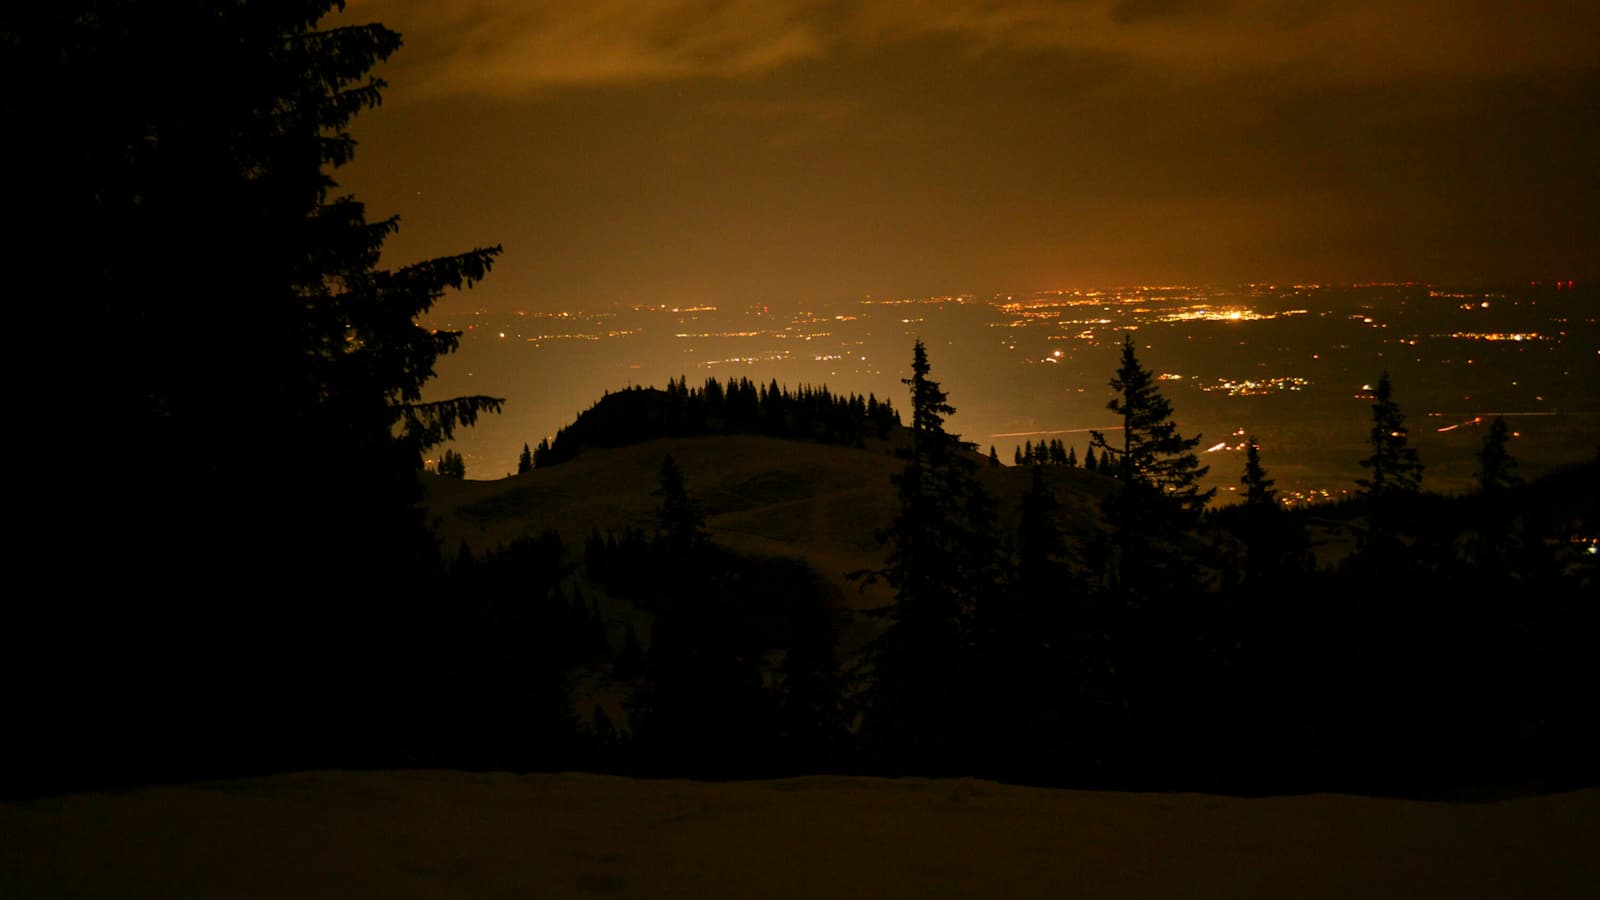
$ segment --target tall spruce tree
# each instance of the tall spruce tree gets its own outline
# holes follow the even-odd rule
[[[674,458],[669,454],[664,458],[659,471],[659,486],[655,494],[662,499],[657,513],[658,537],[672,553],[681,553],[699,549],[705,542],[704,521],[697,505],[687,492],[683,475]]]
[[[1384,371],[1372,393],[1373,398],[1372,413],[1373,424],[1368,436],[1372,454],[1359,463],[1369,474],[1357,482],[1365,496],[1380,502],[1420,491],[1423,469],[1416,450],[1408,446],[1408,433],[1404,425],[1405,417],[1392,397],[1389,373]]]
[[[378,104],[383,83],[369,71],[400,48],[400,35],[378,25],[319,26],[334,0],[189,0],[171,3],[67,1],[8,9],[0,23],[0,72],[8,84],[32,86],[0,96],[5,121],[29,123],[31,140],[10,142],[7,171],[22,174],[8,200],[11,216],[31,223],[21,251],[48,290],[21,290],[73,315],[73,357],[53,387],[73,402],[48,407],[40,426],[53,435],[63,472],[97,471],[99,437],[118,435],[119,469],[139,476],[95,480],[91,498],[104,541],[38,548],[93,612],[12,623],[55,668],[76,673],[50,708],[74,709],[71,726],[56,733],[74,753],[138,732],[149,756],[119,755],[135,778],[155,767],[189,775],[282,765],[319,765],[396,749],[386,703],[407,693],[395,683],[408,647],[400,622],[414,619],[440,569],[417,478],[425,451],[500,402],[487,396],[425,402],[421,391],[460,336],[415,323],[445,292],[483,279],[498,247],[387,270],[377,266],[395,219],[369,221],[362,203],[339,192],[331,173],[352,158],[351,119]],[[41,522],[84,506],[41,497]],[[162,603],[129,605],[119,598],[154,590]],[[175,535],[185,547],[183,565],[172,564]],[[249,592],[230,591],[249,572]]]
[[[1106,407],[1123,419],[1121,438],[1109,440],[1099,431],[1091,432],[1093,447],[1101,448],[1100,465],[1102,470],[1112,469],[1124,482],[1147,486],[1168,499],[1174,507],[1190,514],[1198,514],[1215,493],[1215,488],[1202,491],[1198,482],[1209,470],[1201,465],[1194,451],[1201,441],[1200,435],[1187,439],[1178,432],[1170,403],[1161,393],[1153,376],[1138,361],[1131,335],[1125,335],[1120,366],[1110,382],[1114,395]]]
[[[1476,474],[1480,492],[1491,494],[1516,485],[1522,480],[1515,473],[1516,461],[1507,448],[1511,436],[1503,417],[1496,416],[1483,440],[1478,455],[1479,466]]]
[[[1475,537],[1465,547],[1470,560],[1491,579],[1501,581],[1526,577],[1534,558],[1532,542],[1528,538],[1527,517],[1513,500],[1512,489],[1523,482],[1515,472],[1517,462],[1507,448],[1511,434],[1502,417],[1496,417],[1482,441],[1478,454]]]
[[[762,685],[758,648],[743,598],[729,594],[727,558],[706,538],[702,515],[686,487],[684,476],[671,455],[665,457],[660,469],[657,516],[658,532],[651,546],[655,620],[645,661],[645,678],[629,695],[627,707],[646,773],[655,774],[722,776],[755,774],[760,740],[768,719],[769,698]]]
[[[1248,506],[1275,506],[1277,492],[1274,488],[1274,481],[1268,477],[1261,463],[1258,444],[1253,435],[1247,438],[1245,469],[1241,481],[1246,490],[1245,502]]]
[[[1158,388],[1155,377],[1139,363],[1131,336],[1125,336],[1119,367],[1110,382],[1114,395],[1106,407],[1123,419],[1122,434],[1111,439],[1092,431],[1092,445],[1100,449],[1100,467],[1121,482],[1101,505],[1111,529],[1108,539],[1097,542],[1090,555],[1104,578],[1097,618],[1109,637],[1103,646],[1090,653],[1096,668],[1108,674],[1096,692],[1102,711],[1117,710],[1101,737],[1102,753],[1115,753],[1117,766],[1171,765],[1169,747],[1186,731],[1197,728],[1207,691],[1198,675],[1201,661],[1217,654],[1205,646],[1209,633],[1195,618],[1201,606],[1194,599],[1206,589],[1198,547],[1191,530],[1214,490],[1200,490],[1199,480],[1207,471],[1194,452],[1201,439],[1182,437],[1172,419],[1172,407]]]
[[[1246,586],[1255,599],[1277,587],[1285,577],[1301,575],[1309,564],[1309,540],[1299,519],[1286,514],[1279,506],[1273,479],[1269,478],[1261,461],[1258,443],[1253,435],[1247,437],[1245,466],[1241,481],[1245,491],[1243,508],[1235,518],[1237,533],[1245,544],[1246,556],[1242,572],[1247,582]]]
[[[915,342],[911,378],[903,380],[911,392],[911,448],[905,470],[894,478],[900,509],[890,526],[879,537],[889,548],[884,568],[859,575],[884,578],[895,593],[895,603],[874,612],[889,620],[886,629],[866,649],[872,684],[862,735],[872,753],[892,760],[899,771],[952,771],[970,760],[977,703],[971,629],[974,612],[997,592],[1002,583],[993,502],[976,479],[975,464],[956,435],[944,431],[944,421],[954,410],[940,384],[929,377],[931,369],[923,342]]]

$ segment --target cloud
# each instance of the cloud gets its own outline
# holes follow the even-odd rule
[[[856,0],[529,0],[351,0],[346,18],[383,21],[407,35],[409,48],[398,64],[411,92],[519,96],[572,86],[757,76],[844,50],[867,51],[895,44],[937,39],[976,55],[1044,52],[1108,54],[1189,77],[1289,70],[1330,81],[1381,83],[1387,80],[1541,76],[1591,70],[1600,56],[1600,5],[1582,0],[1182,0]]]
[[[931,34],[964,37],[991,51],[1024,50],[1095,51],[1198,76],[1208,73],[1233,74],[1290,67],[1333,81],[1382,81],[1387,79],[1525,76],[1592,70],[1600,56],[1600,6],[1583,0],[1407,0],[1157,0],[955,0],[930,11],[922,6],[880,0],[863,4],[860,19],[880,38]]]
[[[403,77],[424,95],[478,94],[509,97],[576,85],[646,82],[696,77],[736,77],[767,72],[823,51],[814,24],[806,20],[806,0],[585,0],[579,4],[560,0],[352,0],[345,15],[351,20],[384,22],[406,35],[408,48],[401,61]]]
[[[1112,21],[1119,24],[1129,24],[1152,20],[1193,18],[1206,15],[1216,11],[1223,5],[1221,0],[1119,0],[1112,5],[1109,15]]]

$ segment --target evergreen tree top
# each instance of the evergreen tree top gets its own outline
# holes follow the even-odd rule
[[[1153,375],[1139,363],[1132,335],[1124,335],[1120,365],[1109,383],[1114,393],[1106,407],[1123,419],[1121,447],[1098,431],[1092,432],[1091,446],[1101,448],[1100,467],[1129,482],[1147,485],[1167,496],[1191,513],[1200,511],[1215,493],[1215,488],[1201,491],[1197,483],[1210,469],[1202,465],[1194,451],[1201,441],[1200,435],[1185,439],[1178,431],[1171,404],[1162,394]]]
[[[1253,435],[1247,438],[1245,470],[1240,482],[1246,489],[1245,503],[1252,506],[1275,507],[1277,493],[1274,488],[1274,481],[1268,478],[1260,460],[1259,445]]]
[[[1521,478],[1514,473],[1517,462],[1507,448],[1511,436],[1503,418],[1497,416],[1483,439],[1478,455],[1479,467],[1477,473],[1479,489],[1485,493],[1491,493],[1520,484]]]
[[[1423,469],[1416,450],[1408,446],[1408,432],[1404,425],[1405,417],[1392,397],[1389,372],[1383,371],[1373,391],[1372,426],[1368,436],[1372,454],[1359,462],[1370,474],[1357,482],[1367,497],[1382,498],[1400,494],[1413,494],[1420,491]]]
[[[919,337],[915,342],[911,377],[901,382],[911,388],[913,444],[913,453],[919,456],[924,453],[942,456],[950,446],[959,440],[959,436],[944,431],[944,419],[956,411],[947,401],[947,396],[938,383],[928,378],[931,369],[924,344]]]

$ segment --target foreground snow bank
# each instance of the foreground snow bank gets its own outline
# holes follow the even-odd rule
[[[316,773],[60,798],[0,806],[0,897],[568,897],[959,896],[1600,897],[1600,789],[1475,806],[1337,796],[1239,799],[1199,795],[1125,794],[1018,788],[971,780],[812,778],[732,784],[634,780],[601,776],[405,773]]]

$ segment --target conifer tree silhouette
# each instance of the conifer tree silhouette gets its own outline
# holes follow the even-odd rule
[[[1372,424],[1368,439],[1373,453],[1361,461],[1361,466],[1369,471],[1368,476],[1357,480],[1364,495],[1380,502],[1396,496],[1414,494],[1420,491],[1423,469],[1416,450],[1407,445],[1408,433],[1404,426],[1405,417],[1392,397],[1389,373],[1384,371],[1373,391]]]
[[[683,473],[669,453],[660,468],[658,533],[651,547],[657,579],[656,616],[645,661],[644,681],[631,693],[626,705],[647,773],[714,776],[755,774],[756,750],[770,711],[770,697],[762,688],[760,667],[751,629],[724,577],[728,569],[723,552],[709,543],[702,514],[688,492]]]
[[[1520,483],[1521,479],[1515,473],[1516,461],[1507,448],[1510,438],[1510,432],[1502,417],[1496,416],[1489,431],[1484,437],[1478,456],[1479,466],[1476,474],[1480,491],[1487,494],[1506,489]]]
[[[462,455],[453,450],[446,448],[437,464],[437,473],[444,477],[458,479],[465,479],[466,470],[465,461]]]
[[[1244,541],[1247,555],[1244,570],[1248,589],[1256,595],[1280,586],[1286,578],[1303,575],[1309,564],[1309,539],[1300,520],[1289,517],[1279,506],[1277,492],[1261,461],[1259,444],[1253,435],[1246,438],[1246,458],[1241,483],[1245,489],[1244,508],[1238,518],[1239,537]]]
[[[895,592],[895,603],[875,612],[889,620],[886,630],[866,648],[874,684],[862,735],[876,753],[892,755],[901,770],[944,771],[970,757],[972,735],[966,725],[974,720],[976,678],[972,658],[971,623],[973,614],[1002,584],[992,502],[975,478],[975,464],[956,435],[944,431],[944,421],[954,410],[940,384],[929,377],[931,369],[923,342],[915,342],[911,378],[903,380],[911,392],[911,448],[905,471],[893,478],[899,498],[899,513],[880,537],[889,549],[885,567],[875,572],[856,574],[869,579],[882,576]]]
[[[1246,489],[1245,503],[1252,506],[1273,506],[1276,501],[1276,492],[1273,479],[1268,478],[1260,460],[1258,444],[1253,435],[1247,438],[1245,470],[1240,482]]]
[[[1096,615],[1110,637],[1094,654],[1098,671],[1116,673],[1104,682],[1103,700],[1120,707],[1116,740],[1103,736],[1109,746],[1127,740],[1119,765],[1143,765],[1135,754],[1148,752],[1175,733],[1195,708],[1180,698],[1199,684],[1191,676],[1204,632],[1188,620],[1196,606],[1187,600],[1203,590],[1204,580],[1190,531],[1214,490],[1200,490],[1198,481],[1206,472],[1194,452],[1200,437],[1183,438],[1172,418],[1172,405],[1163,397],[1152,374],[1139,363],[1131,336],[1124,336],[1120,366],[1109,383],[1115,394],[1106,407],[1123,418],[1123,433],[1110,439],[1100,431],[1091,432],[1091,450],[1098,448],[1100,470],[1117,478],[1120,484],[1101,504],[1111,531],[1094,546],[1093,562],[1102,579]]]
[[[1137,358],[1131,335],[1125,335],[1120,366],[1109,384],[1115,394],[1106,407],[1123,418],[1121,440],[1109,440],[1100,431],[1091,432],[1092,446],[1100,449],[1100,468],[1112,470],[1125,482],[1147,486],[1169,500],[1175,507],[1193,515],[1200,511],[1215,493],[1215,489],[1200,490],[1199,481],[1208,471],[1194,452],[1201,437],[1185,438],[1177,430],[1170,403],[1161,393],[1153,375],[1143,367]]]
[[[28,172],[8,199],[11,214],[36,223],[22,250],[50,280],[51,309],[70,309],[75,320],[73,361],[54,386],[74,401],[46,412],[42,426],[59,443],[63,471],[98,471],[94,447],[107,432],[118,435],[120,467],[139,477],[108,480],[80,498],[99,508],[100,546],[51,549],[74,581],[61,587],[97,607],[64,629],[48,620],[26,626],[28,633],[64,635],[54,664],[85,674],[93,699],[63,681],[80,727],[151,735],[151,754],[173,772],[329,762],[332,744],[386,745],[399,718],[376,708],[404,696],[398,659],[410,653],[406,625],[442,573],[439,552],[424,515],[418,475],[426,452],[500,403],[482,395],[426,402],[421,395],[438,359],[458,347],[459,335],[415,324],[446,292],[483,279],[500,248],[491,247],[387,270],[377,264],[395,219],[368,220],[363,203],[341,192],[332,174],[353,156],[352,118],[378,104],[384,84],[370,70],[400,48],[400,35],[378,25],[320,26],[335,1],[201,0],[169,3],[65,1],[9,10],[0,26],[0,76],[30,89],[3,91],[0,110],[7,122],[27,122],[36,140],[12,143],[11,172]],[[136,609],[113,599],[146,589],[160,591],[163,603]],[[361,724],[344,710],[355,693],[376,694]],[[249,572],[249,596],[216,601]],[[204,709],[208,739],[191,742],[182,732],[199,727]],[[175,538],[186,545],[182,566],[169,562]],[[120,722],[127,709],[160,721]],[[101,563],[66,565],[88,554]]]
[[[699,548],[705,542],[704,521],[697,504],[691,499],[687,491],[682,473],[673,457],[669,453],[664,459],[660,468],[660,482],[656,494],[662,498],[656,517],[660,536],[674,552],[685,552]]]

